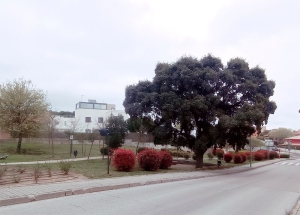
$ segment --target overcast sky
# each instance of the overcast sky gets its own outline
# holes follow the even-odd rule
[[[298,66],[300,55],[300,1],[296,0],[169,0],[151,0],[147,1],[131,0],[44,0],[0,0],[0,67],[1,83],[20,78],[31,80],[36,87],[46,91],[53,110],[62,111],[74,111],[76,102],[92,99],[102,102],[116,104],[116,109],[123,110],[123,104],[125,87],[144,79],[152,80],[157,62],[173,62],[183,55],[189,55],[200,58],[209,53],[222,59],[224,65],[230,58],[241,57],[247,60],[251,67],[258,65],[266,70],[267,77],[277,82],[273,99],[278,107],[274,115],[269,118],[268,129],[283,127],[300,130],[300,97],[300,74]]]

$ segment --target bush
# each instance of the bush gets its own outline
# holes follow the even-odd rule
[[[139,147],[137,151],[137,153],[138,153],[148,148],[144,147]]]
[[[277,157],[279,157],[278,153],[274,151],[270,151],[269,154],[269,159],[279,158]]]
[[[211,160],[212,160],[214,156],[213,153],[209,152],[208,151],[207,155],[210,161]]]
[[[255,152],[253,156],[255,161],[260,161],[264,159],[264,154],[263,154],[260,152]]]
[[[216,155],[218,159],[223,159],[224,154],[224,150],[220,149],[216,149]]]
[[[187,161],[190,157],[190,154],[189,153],[185,153],[184,156],[184,157]]]
[[[107,147],[103,147],[100,149],[100,153],[103,155],[108,155],[108,148]]]
[[[173,162],[173,158],[171,154],[169,153],[171,152],[165,151],[160,151],[159,153],[161,157],[161,162],[159,168],[162,169],[167,169],[171,166]]]
[[[158,152],[154,149],[146,149],[142,151],[138,154],[138,162],[141,168],[146,171],[155,171],[160,167],[161,159],[159,152]]]
[[[193,153],[192,158],[194,160],[196,160],[196,155],[197,154]]]
[[[69,174],[68,173],[72,165],[72,163],[67,161],[60,161],[59,163],[59,167],[61,171],[65,174]]]
[[[290,158],[290,155],[288,154],[280,154],[280,157],[283,158]]]
[[[228,153],[226,153],[225,155],[224,153],[223,159],[226,160],[224,161],[228,163],[231,162],[232,158],[233,160],[233,155]]]
[[[247,159],[247,155],[244,153],[240,154],[240,155],[242,158],[242,163],[244,163]]]
[[[186,158],[188,156],[190,159],[190,155],[191,153],[179,150],[180,151],[167,149],[167,151],[169,151],[173,157],[179,157]]]
[[[108,148],[107,147],[103,147],[100,149],[100,153],[103,155],[107,155],[108,154],[107,151],[108,153]],[[114,150],[115,149],[110,148],[110,155],[112,155]]]
[[[263,159],[268,159],[269,153],[269,151],[267,150],[259,150],[256,152],[263,154]]]
[[[135,164],[136,157],[134,152],[133,151],[119,148],[115,150],[112,156],[112,166],[114,166],[118,171],[122,171],[126,172],[130,171],[134,168]]]
[[[234,163],[237,164],[241,163],[242,162],[242,158],[239,154],[235,154],[233,157]]]

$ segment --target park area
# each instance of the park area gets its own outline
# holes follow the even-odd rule
[[[107,155],[103,155],[102,145],[96,144],[92,148],[90,144],[82,145],[77,144],[73,146],[73,150],[77,150],[77,158],[72,154],[70,159],[70,144],[54,144],[54,157],[52,157],[52,149],[50,145],[43,143],[23,143],[22,146],[21,154],[16,154],[15,149],[16,143],[0,143],[0,156],[9,154],[8,158],[0,160],[0,185],[9,186],[36,184],[42,184],[67,181],[78,181],[103,178],[153,174],[178,172],[201,171],[234,167],[240,165],[249,165],[249,152],[245,151],[224,153],[224,150],[218,149],[205,152],[203,160],[204,164],[202,169],[195,169],[195,162],[192,152],[187,152],[175,149],[164,149],[160,150],[140,148],[137,156],[135,153],[137,147],[129,146],[123,146],[119,149],[113,152],[108,175]],[[254,163],[268,159],[274,159],[278,158],[278,152],[273,152],[266,154],[265,149],[260,152],[255,152],[252,157]],[[164,167],[162,164],[163,156],[167,156],[167,160]],[[131,155],[132,161],[129,168],[128,160]],[[22,162],[33,162],[30,164],[22,164]],[[141,156],[142,152],[147,155]],[[117,158],[119,160],[117,165],[116,163]],[[38,165],[36,161],[39,161]]]

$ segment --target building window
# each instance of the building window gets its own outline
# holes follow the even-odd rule
[[[89,103],[80,103],[80,108],[89,109],[93,109],[93,104]]]
[[[106,110],[107,108],[105,104],[94,104],[94,109],[97,109]]]
[[[103,117],[98,117],[98,123],[103,123]]]
[[[90,123],[91,121],[91,117],[85,117],[85,121],[86,123]]]
[[[86,129],[86,131],[85,129],[86,133],[91,133],[91,129]]]

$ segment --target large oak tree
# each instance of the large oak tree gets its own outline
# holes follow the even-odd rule
[[[44,116],[46,113],[49,105],[46,100],[46,96],[41,90],[37,89],[32,85],[31,81],[27,81],[22,79],[18,79],[0,85],[0,128],[5,131],[12,133],[18,137],[18,141],[16,153],[20,153],[22,140],[23,136],[29,136],[35,133],[39,130],[43,123]]]
[[[258,67],[250,68],[247,62],[240,58],[231,59],[225,67],[219,58],[208,55],[199,60],[192,57],[183,57],[173,63],[158,63],[155,70],[155,75],[152,81],[141,81],[137,84],[127,86],[125,92],[125,99],[123,103],[126,112],[132,117],[143,117],[147,116],[152,118],[155,125],[152,132],[155,137],[155,143],[172,143],[176,145],[184,145],[190,147],[196,153],[196,168],[203,167],[203,155],[209,147],[216,146],[223,147],[227,142],[238,150],[248,143],[247,137],[256,130],[260,131],[262,125],[267,123],[269,115],[274,113],[276,109],[276,102],[270,101],[275,85],[274,81],[267,80],[264,70]]]

